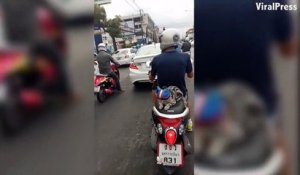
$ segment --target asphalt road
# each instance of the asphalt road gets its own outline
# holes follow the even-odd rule
[[[69,29],[67,35],[68,42],[70,49],[70,54],[68,62],[68,72],[70,76],[73,87],[77,97],[73,104],[66,108],[49,112],[42,114],[25,125],[27,126],[14,137],[10,138],[5,137],[0,132],[0,175],[93,175],[94,172],[94,128],[92,127],[94,123],[93,88],[92,84],[93,78],[92,62],[93,56],[93,46],[91,41],[93,41],[93,32],[91,27],[87,28]]]
[[[118,94],[114,94],[107,99],[103,104],[98,103],[95,97],[96,137],[96,168],[97,175],[120,175],[159,175],[165,173],[156,164],[156,156],[151,149],[150,141],[151,123],[151,110],[152,106],[151,95],[151,84],[143,84],[135,88],[129,80],[129,71],[128,67],[120,67],[121,81],[121,85],[125,92]],[[193,155],[185,156],[185,164],[183,168],[179,169],[178,175],[193,175]],[[189,96],[193,98],[193,81],[189,80],[187,84],[189,91]]]

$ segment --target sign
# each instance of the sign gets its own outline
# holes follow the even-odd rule
[[[159,158],[157,163],[166,166],[181,166],[183,163],[183,147],[181,144],[169,145],[168,145],[164,143],[159,143],[158,154],[158,158]]]
[[[120,23],[121,31],[124,36],[133,35],[134,33],[134,29],[135,31],[134,26],[134,22],[131,20],[127,21],[123,21]]]

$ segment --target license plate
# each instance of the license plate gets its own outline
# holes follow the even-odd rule
[[[100,86],[96,86],[98,87],[94,87],[94,92],[100,92]]]
[[[166,166],[181,166],[183,163],[183,148],[182,144],[168,145],[164,143],[159,143],[158,156],[159,159],[157,163],[160,164],[162,164]]]

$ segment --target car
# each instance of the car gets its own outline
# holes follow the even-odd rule
[[[120,65],[128,65],[130,64],[132,60],[135,55],[135,51],[131,48],[126,48],[124,49],[120,49],[113,53],[112,56]]]
[[[131,63],[129,67],[130,72],[129,75],[130,81],[135,85],[136,85],[140,82],[150,82],[148,75],[149,72],[151,68],[151,66],[150,64],[153,58],[161,53],[160,44],[158,43],[156,44],[146,45],[141,47],[137,52]]]
[[[129,75],[130,81],[135,85],[139,84],[137,83],[150,82],[148,74],[151,69],[151,62],[153,58],[161,53],[160,43],[156,43],[154,44],[146,45],[141,47],[137,52],[135,56],[132,61],[132,62],[129,66],[129,71],[130,69]],[[193,63],[193,59],[191,59],[192,65]]]

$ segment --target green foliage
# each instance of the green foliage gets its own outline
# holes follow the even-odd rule
[[[96,5],[95,3],[94,8],[94,23],[95,25],[99,25],[104,26],[107,20],[106,17],[106,12],[103,6],[102,8],[100,5]]]
[[[106,31],[107,32],[108,32],[112,38],[119,37],[121,36],[121,31],[120,27],[121,19],[119,16],[115,16],[115,18],[107,20],[106,25],[105,23]]]
[[[120,37],[121,35],[121,31],[120,26],[121,20],[120,16],[115,16],[115,18],[111,19],[108,20],[105,25],[105,31],[109,33],[112,38],[113,42],[114,50],[117,50],[117,47],[115,39],[116,37]]]
[[[109,33],[113,40],[114,49],[117,50],[117,48],[115,40],[116,37],[120,37],[121,33],[120,25],[121,21],[121,20],[120,16],[115,16],[115,18],[107,20],[106,12],[104,8],[99,5],[94,5],[94,24],[97,25],[101,25],[104,29],[105,32]]]

